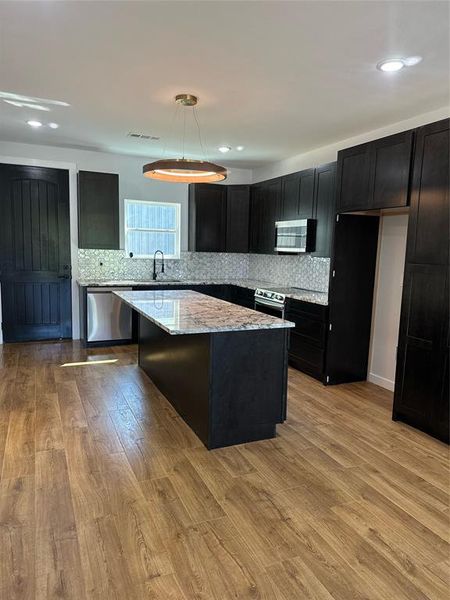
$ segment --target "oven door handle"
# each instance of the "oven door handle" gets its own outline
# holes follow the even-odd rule
[[[268,300],[263,300],[259,298],[257,300],[255,297],[255,305],[261,304],[269,307],[277,309],[281,312],[284,310],[284,304],[282,304]]]

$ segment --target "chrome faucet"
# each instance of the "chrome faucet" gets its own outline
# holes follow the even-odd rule
[[[160,273],[164,273],[165,272],[164,267],[164,254],[161,250],[157,250],[154,252],[153,263],[153,272],[152,279],[155,280],[157,279],[156,262],[156,256],[158,253],[161,254],[161,268]]]

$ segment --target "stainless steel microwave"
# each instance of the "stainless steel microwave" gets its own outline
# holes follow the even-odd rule
[[[316,219],[298,219],[300,220],[281,221],[275,222],[276,234],[276,238],[275,251],[282,253],[300,253],[313,252],[315,249],[316,223]]]

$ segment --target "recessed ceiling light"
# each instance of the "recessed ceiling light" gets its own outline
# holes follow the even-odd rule
[[[223,145],[224,146],[221,146],[217,149],[222,153],[226,153],[230,151],[231,149],[231,147]]]
[[[377,64],[377,68],[382,71],[387,72],[393,72],[398,71],[405,67],[404,59],[390,59],[384,60]]]
[[[238,151],[242,151],[244,150],[244,146],[240,145],[241,146],[236,146],[236,150]]]
[[[51,110],[47,107],[37,104],[26,103],[12,100],[4,99],[4,102],[16,107],[24,108],[28,108],[36,110],[45,111]]]
[[[411,56],[404,58],[395,58],[387,59],[382,61],[377,64],[377,69],[386,72],[395,72],[407,67],[415,66],[422,61],[422,56]]]
[[[422,61],[422,57],[420,56],[411,56],[404,59],[404,62],[406,66],[414,66],[421,62]]]
[[[57,100],[40,98],[38,97],[26,96],[19,94],[4,91],[0,91],[0,98],[5,99],[11,100],[23,103],[33,103],[46,104],[65,107],[69,107],[71,105],[66,102]]]
[[[49,127],[52,129],[56,129],[60,126],[56,123],[52,122],[48,124],[48,128]]]
[[[37,128],[42,126],[42,123],[40,121],[34,120],[29,120],[28,119],[27,124],[32,127]]]

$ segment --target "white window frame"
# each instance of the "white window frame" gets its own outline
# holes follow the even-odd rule
[[[169,260],[174,259],[180,259],[181,233],[181,204],[173,202],[161,202],[140,200],[128,199],[124,199],[124,231],[125,241],[124,239],[126,255],[128,255],[130,251],[128,247],[128,231],[139,231],[162,232],[166,232],[175,233],[175,254],[169,255],[164,254],[164,258]],[[159,206],[164,205],[169,205],[175,208],[175,218],[176,222],[175,229],[161,229],[145,228],[127,227],[127,207],[129,203],[138,204],[155,205]],[[145,258],[143,259],[153,258],[153,255],[134,254],[133,258]]]

